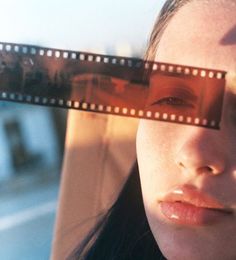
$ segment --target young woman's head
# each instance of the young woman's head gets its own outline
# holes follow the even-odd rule
[[[229,83],[225,91],[224,103],[221,126],[221,130],[212,130],[205,128],[141,119],[137,135],[137,154],[144,206],[150,228],[163,254],[169,259],[236,259],[236,133],[236,92]],[[168,1],[170,11],[154,29],[151,44],[147,56],[153,58],[158,61],[228,71],[236,71],[236,2],[232,0],[182,0],[177,1]],[[203,208],[217,208],[217,210],[207,210]],[[196,205],[191,207],[189,203]]]

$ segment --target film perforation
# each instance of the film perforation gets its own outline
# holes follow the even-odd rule
[[[103,57],[103,62],[105,63],[109,63],[109,57]]]
[[[158,70],[158,65],[157,64],[153,64],[152,69],[154,71]]]
[[[35,96],[34,98],[34,102],[37,103],[39,103],[40,99],[38,96]]]
[[[152,112],[151,111],[147,111],[146,114],[147,118],[151,118],[152,116]]]
[[[206,77],[206,71],[205,70],[201,70],[200,75],[202,77]]]
[[[160,113],[159,112],[155,112],[155,119],[159,119],[160,117]]]
[[[39,51],[39,55],[44,56],[45,53],[43,49],[40,49]]]
[[[127,114],[128,110],[127,108],[123,108],[122,111],[123,114]]]
[[[143,62],[139,61],[136,61],[135,64],[136,69],[137,68],[141,68],[143,66]]]
[[[135,109],[131,109],[130,111],[130,115],[135,116],[136,112],[136,110]]]
[[[93,103],[89,105],[89,109],[92,110],[96,110],[96,104],[93,104]]]
[[[106,108],[106,112],[112,112],[112,107],[111,106],[107,106]]]
[[[55,56],[56,58],[60,58],[61,56],[61,52],[59,51],[55,51]]]
[[[26,102],[31,102],[32,101],[32,97],[28,95],[26,97]]]
[[[85,102],[83,102],[82,105],[82,109],[86,109],[84,110],[88,109],[88,104]]]
[[[117,64],[117,59],[116,58],[112,58],[112,64]]]
[[[69,106],[69,109],[72,105],[72,101],[70,100],[68,100],[66,104],[68,108]]]
[[[165,120],[169,119],[168,118],[168,114],[167,113],[163,113],[162,118]]]
[[[55,103],[56,105],[56,100],[53,98],[50,99],[50,104],[54,105]]]
[[[207,127],[208,121],[207,119],[203,119],[202,122],[202,123],[205,127],[206,125]]]
[[[194,123],[195,124],[200,124],[200,119],[199,118],[195,118]]]
[[[14,100],[15,98],[15,94],[13,93],[11,93],[9,97],[10,97],[10,99]]]
[[[9,52],[12,50],[12,46],[9,44],[8,43],[5,47],[5,49],[8,53]]]
[[[216,122],[212,120],[210,123],[210,124],[213,128],[214,126],[215,128]]]
[[[183,68],[179,66],[176,67],[176,72],[180,74],[181,72],[182,74],[182,70]]]
[[[186,120],[188,124],[189,122],[189,125],[192,121],[192,117],[187,117]]]
[[[17,96],[17,100],[19,101],[23,101],[23,95],[19,94]]]
[[[133,63],[132,60],[128,59],[127,61],[128,67],[133,67]]]
[[[63,58],[66,59],[69,57],[69,53],[67,52],[63,52]]]
[[[16,53],[19,52],[19,46],[18,45],[14,45],[14,50]]]
[[[100,61],[101,63],[101,57],[100,56],[96,56],[96,57],[95,61],[99,63]]]
[[[33,47],[31,47],[30,50],[30,54],[32,55],[36,55],[37,52],[35,48]],[[20,47],[19,50],[16,52],[20,52]]]
[[[69,54],[71,54],[70,57],[72,60],[76,59],[77,57],[76,53],[72,52]]]
[[[73,105],[75,109],[76,108],[79,108],[80,106],[80,102],[76,101],[75,101]]]
[[[144,111],[143,110],[139,110],[138,112],[138,116],[141,117],[143,117],[144,113]]]
[[[100,104],[99,106],[98,104],[98,111],[103,111],[104,110],[104,106]]]
[[[42,103],[45,104],[48,102],[48,98],[44,97],[42,99]]]
[[[52,50],[47,50],[46,53],[47,57],[52,57],[53,53]]]
[[[94,56],[92,55],[88,55],[88,61],[91,62],[94,60]]]
[[[191,71],[189,68],[185,67],[184,69],[184,73],[185,75],[189,75]]]
[[[23,54],[27,54],[28,52],[28,47],[24,46],[23,45],[22,50]]]
[[[86,59],[85,54],[81,53],[79,54],[79,58],[82,62],[83,61]],[[75,56],[76,56],[76,55],[75,54]]]
[[[171,65],[169,66],[168,67],[168,72],[173,72],[174,71],[174,67]]]
[[[64,100],[63,99],[59,99],[58,104],[61,106],[65,105],[64,104]]]
[[[149,69],[150,67],[150,63],[146,62],[145,61],[144,67],[145,69]]]
[[[7,98],[7,93],[3,92],[1,95],[3,99]]]
[[[117,115],[120,111],[120,108],[119,107],[115,107],[114,110],[114,111]]]
[[[161,64],[160,66],[160,70],[164,72],[166,71],[166,65],[165,64]]]

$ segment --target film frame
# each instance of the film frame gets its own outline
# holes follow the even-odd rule
[[[223,103],[226,71],[222,71],[150,61],[140,59],[65,50],[41,47],[30,45],[0,42],[0,100],[20,102],[45,106],[50,106],[123,116],[148,119],[183,124],[219,129]],[[177,107],[173,108],[167,103],[159,103],[157,108],[148,106],[151,90],[154,89],[152,96],[159,95],[162,85],[171,80],[178,83],[187,83],[197,94],[197,103],[196,108],[186,112]],[[170,94],[174,91],[174,87],[171,88]]]

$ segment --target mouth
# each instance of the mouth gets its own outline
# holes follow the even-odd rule
[[[184,186],[175,188],[168,193],[162,199],[158,201],[162,215],[169,221],[176,224],[185,225],[195,226],[210,225],[223,221],[227,218],[232,217],[233,213],[232,209],[226,207],[216,199],[205,193],[196,189],[191,186]]]

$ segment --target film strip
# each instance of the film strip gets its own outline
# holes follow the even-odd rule
[[[226,72],[157,62],[147,61],[140,59],[73,51],[39,47],[35,46],[0,42],[0,99],[2,100],[48,106],[67,108],[132,117],[149,119],[219,129],[222,111]]]

